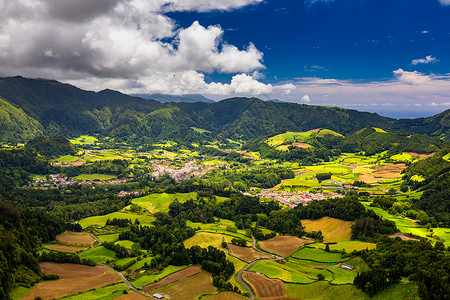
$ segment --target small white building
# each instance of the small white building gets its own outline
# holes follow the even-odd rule
[[[158,293],[154,293],[156,294],[153,294],[153,297],[157,299],[164,299],[165,298],[164,295]]]

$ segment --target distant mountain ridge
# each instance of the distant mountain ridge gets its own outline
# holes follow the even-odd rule
[[[158,94],[135,94],[131,96],[134,96],[146,99],[155,100],[162,103],[174,102],[179,103],[181,102],[186,103],[204,102],[205,103],[213,103],[217,102],[207,98],[200,94],[190,94],[178,95]]]
[[[262,100],[255,98],[233,98],[211,103],[197,102],[191,103],[161,102],[127,95],[109,89],[98,92],[87,91],[53,80],[18,77],[0,78],[0,96],[3,100],[0,110],[0,142],[5,143],[25,142],[43,134],[74,136],[85,134],[100,134],[124,140],[138,139],[144,142],[166,139],[178,141],[193,141],[215,136],[245,140],[287,130],[292,131],[306,131],[318,128],[325,128],[344,134],[348,134],[369,126],[382,128],[386,130],[403,131],[445,137],[450,134],[450,110],[429,118],[399,120],[383,117],[376,114],[335,107],[310,106],[305,104],[283,103]],[[212,133],[202,133],[191,128],[200,128]]]

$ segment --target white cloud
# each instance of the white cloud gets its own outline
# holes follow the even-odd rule
[[[439,2],[443,5],[450,5],[450,0],[439,0]]]
[[[411,63],[412,65],[425,64],[434,63],[440,60],[437,59],[437,58],[430,55],[428,56],[426,56],[426,58],[417,59],[413,59]]]
[[[311,102],[310,99],[308,95],[304,95],[301,99],[302,101],[306,103],[310,103]]]
[[[196,84],[205,87],[203,78],[198,78],[202,72],[215,72],[231,74],[252,73],[265,68],[262,62],[263,54],[250,42],[242,49],[223,41],[223,30],[219,25],[204,27],[197,21],[187,28],[179,28],[175,21],[163,13],[171,11],[190,11],[205,12],[217,10],[226,11],[260,3],[262,0],[100,0],[93,1],[89,0],[0,0],[0,17],[2,21],[0,28],[0,75],[6,76],[20,74],[24,76],[53,77],[63,81],[80,82],[83,88],[90,87],[96,90],[109,87],[109,83],[122,87],[123,91],[139,86],[144,90],[152,90],[141,85],[149,78],[160,83],[164,79],[180,86],[174,87],[162,84],[166,89],[157,89],[164,93],[173,90],[181,91],[183,86],[187,90],[200,90]],[[270,87],[249,76],[253,80],[242,82],[245,77],[237,76],[226,89],[234,91],[254,91],[258,93]]]
[[[428,30],[424,30],[420,32],[423,34],[427,34],[430,32]]]
[[[427,84],[431,82],[431,76],[420,73],[416,71],[412,72],[405,71],[401,68],[392,72],[395,74],[399,81],[410,84],[417,85],[423,85]]]
[[[334,0],[306,0],[304,5],[311,6],[315,4],[322,3],[330,3],[336,1]]]

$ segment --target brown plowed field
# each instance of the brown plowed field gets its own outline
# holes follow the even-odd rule
[[[40,264],[42,272],[55,274],[59,275],[61,279],[53,281],[46,281],[38,283],[34,289],[26,296],[22,300],[30,300],[39,297],[46,299],[58,298],[80,292],[102,287],[111,283],[117,282],[121,280],[119,276],[113,271],[103,267],[98,266],[94,267],[72,264],[61,264],[45,262]]]
[[[256,298],[267,299],[271,299],[275,297],[286,297],[286,293],[285,286],[284,282],[278,279],[270,279],[260,274],[252,272],[244,272],[243,275],[244,279],[252,286],[256,294]]]
[[[92,245],[95,241],[88,233],[84,232],[77,232],[67,231],[62,234],[57,236],[56,235],[56,240],[62,243],[72,245],[88,245],[88,246]]]
[[[249,299],[235,293],[229,292],[222,292],[220,294],[204,298],[204,299],[213,300],[238,300]]]
[[[309,240],[301,239],[297,237],[289,236],[277,236],[265,241],[258,241],[262,248],[272,253],[275,253],[284,257],[286,257],[295,252],[299,248],[303,245],[312,242]]]
[[[155,283],[148,285],[144,287],[144,291],[147,292],[151,290],[157,289],[172,283],[194,275],[199,273],[202,271],[200,267],[190,267],[188,268],[187,268],[172,274]]]
[[[305,143],[293,143],[292,146],[305,149],[310,147],[309,146],[309,145]]]
[[[228,246],[229,251],[230,255],[234,256],[242,260],[249,262],[262,258],[272,258],[268,255],[266,255],[259,252],[252,248],[243,247],[232,244],[227,244]]]
[[[87,249],[87,247],[75,247],[63,245],[55,244],[51,244],[53,245],[46,245],[45,248],[51,250],[62,252],[71,253],[75,253],[78,251]]]

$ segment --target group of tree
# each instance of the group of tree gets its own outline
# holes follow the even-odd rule
[[[404,241],[399,238],[394,239],[385,237],[381,241],[377,243],[377,248],[373,250],[365,250],[361,252],[362,258],[366,261],[371,270],[361,272],[354,280],[354,284],[372,296],[390,286],[399,282],[402,277],[406,277],[417,284],[419,289],[419,293],[422,299],[447,299],[450,294],[450,279],[448,275],[450,272],[450,258],[442,242],[436,242],[434,247],[425,239],[418,241]]]

